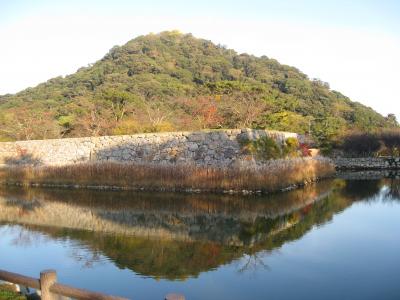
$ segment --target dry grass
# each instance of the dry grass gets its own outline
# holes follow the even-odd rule
[[[280,190],[314,181],[320,178],[328,177],[334,173],[334,166],[326,159],[291,159],[271,161],[268,165],[254,166],[245,166],[226,168],[210,168],[182,165],[140,165],[111,163],[93,164],[83,164],[55,167],[11,167],[0,169],[0,182],[4,184],[41,185],[68,186],[98,188],[113,187],[165,191],[191,191],[196,190],[217,192],[226,191],[253,191],[270,192]]]

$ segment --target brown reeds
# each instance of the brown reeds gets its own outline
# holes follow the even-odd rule
[[[150,164],[144,165],[111,163],[81,164],[62,166],[20,167],[9,167],[0,169],[0,182],[4,184],[14,184],[30,186],[34,185],[91,188],[116,188],[137,189],[161,191],[183,191],[240,192],[245,191],[272,192],[308,183],[332,175],[335,167],[326,159],[287,159],[285,160],[277,160],[265,165],[257,166],[221,168],[205,167],[182,165],[158,165]]]

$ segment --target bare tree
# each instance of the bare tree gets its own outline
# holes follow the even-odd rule
[[[103,107],[98,103],[91,103],[89,107],[89,112],[83,116],[80,120],[79,124],[88,135],[93,136],[98,136],[106,133],[115,126],[115,120],[112,118],[110,110],[108,110]]]
[[[255,253],[246,255],[245,258],[244,263],[238,270],[239,273],[242,273],[252,271],[250,272],[255,272],[260,269],[264,269],[269,270],[269,268],[267,264],[265,264],[265,263],[262,256],[263,252],[260,253]]]
[[[237,123],[236,126],[239,127],[251,127],[258,120],[261,115],[267,111],[268,107],[265,101],[259,98],[259,96],[254,92],[249,92],[245,93],[238,93],[234,94],[230,97],[230,101],[226,101],[231,105],[225,108],[227,110],[232,114]]]
[[[172,112],[165,109],[160,105],[156,103],[152,102],[149,103],[147,102],[143,104],[146,112],[147,116],[152,128],[156,128],[158,127],[168,119],[172,114]]]

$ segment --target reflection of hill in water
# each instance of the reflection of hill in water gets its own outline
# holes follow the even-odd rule
[[[26,224],[52,226],[74,229],[79,229],[102,232],[177,240],[194,241],[202,240],[235,245],[248,245],[258,241],[260,237],[248,233],[248,228],[253,226],[257,220],[264,219],[271,221],[300,209],[326,196],[331,191],[331,185],[328,181],[319,185],[311,186],[304,189],[269,197],[246,197],[213,195],[161,194],[72,190],[11,189],[0,192],[0,219],[4,221]],[[275,223],[274,231],[279,230],[279,226]],[[281,226],[287,226],[283,222]]]
[[[137,194],[133,193],[86,191],[65,191],[30,189],[26,190],[14,189],[0,192],[0,218],[2,222],[23,224],[29,230],[42,233],[53,238],[67,238],[77,242],[94,253],[100,253],[106,256],[121,268],[128,268],[143,275],[171,279],[180,279],[192,276],[230,262],[246,254],[255,255],[260,251],[277,249],[286,242],[299,239],[314,226],[329,221],[333,215],[343,210],[355,201],[371,197],[381,191],[381,181],[362,182],[326,181],[300,190],[268,197],[233,197],[210,195]]]

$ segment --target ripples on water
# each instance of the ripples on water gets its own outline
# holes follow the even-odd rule
[[[382,299],[400,298],[400,290],[395,279],[400,277],[400,271],[394,265],[400,266],[399,252],[400,206],[399,181],[394,179],[348,180],[337,179],[323,182],[295,191],[263,197],[250,197],[217,195],[167,194],[74,190],[8,188],[0,190],[0,268],[35,276],[43,269],[54,268],[59,272],[60,281],[77,286],[138,299],[162,299],[168,292],[183,292],[188,299],[291,299],[295,298],[320,299],[376,299],[377,294]]]

